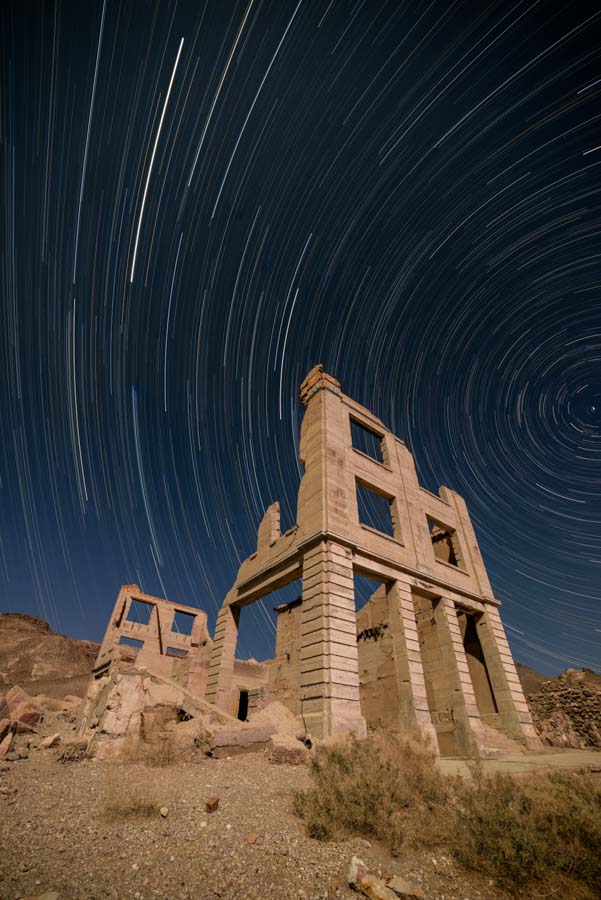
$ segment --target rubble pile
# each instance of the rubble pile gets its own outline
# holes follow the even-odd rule
[[[230,757],[243,753],[266,751],[273,763],[303,764],[309,760],[309,753],[303,729],[296,717],[280,703],[271,703],[253,715],[247,723],[227,714],[170,679],[139,666],[121,666],[112,668],[103,676],[91,680],[79,724],[79,738],[87,741],[87,754],[100,759],[143,759],[161,764],[171,761],[191,760],[206,755],[216,758]]]
[[[549,746],[578,749],[601,748],[601,677],[588,669],[579,670],[567,669],[564,673],[553,679],[543,682],[538,690],[527,697],[534,723],[543,743]]]
[[[60,700],[42,695],[31,696],[19,686],[15,685],[9,689],[5,695],[0,695],[0,762],[11,762],[28,758],[32,750],[43,750],[57,747],[61,742],[63,734],[68,740],[69,734],[74,730],[80,704],[81,698],[68,695]]]

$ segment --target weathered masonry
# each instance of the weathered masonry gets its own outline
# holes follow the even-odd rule
[[[259,527],[256,552],[243,562],[218,616],[206,682],[206,698],[224,710],[232,701],[239,609],[302,577],[302,596],[294,603],[279,607],[276,655],[269,668],[270,696],[287,704],[316,738],[350,730],[362,734],[368,725],[420,730],[430,735],[443,754],[477,755],[509,738],[533,749],[538,743],[476,538],[463,498],[443,486],[437,497],[419,485],[411,452],[374,415],[342,393],[340,384],[317,365],[302,383],[300,396],[306,408],[300,437],[300,458],[305,471],[299,487],[296,526],[281,535],[278,503],[269,506]],[[362,496],[389,510],[388,534],[360,522]],[[377,580],[380,585],[366,605],[356,614],[354,573]],[[365,437],[369,453],[354,447],[353,434],[358,431]]]
[[[134,665],[173,681],[200,698],[204,697],[212,643],[207,627],[207,614],[201,610],[142,593],[137,585],[122,585],[93,670],[93,678],[101,678],[113,666],[124,667]],[[230,691],[223,709],[231,715],[245,719],[247,714],[259,701],[267,681],[267,667],[253,660],[236,660],[233,665]]]

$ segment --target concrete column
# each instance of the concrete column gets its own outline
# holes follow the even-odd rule
[[[396,581],[388,587],[389,623],[392,635],[394,658],[399,700],[398,719],[400,728],[404,730],[418,729],[423,735],[428,737],[434,750],[438,750],[435,730],[432,724],[427,695],[419,642],[417,625],[410,584]]]
[[[310,734],[317,738],[327,737],[343,731],[353,731],[363,735],[366,731],[365,721],[361,714],[360,704],[352,557],[350,549],[330,541],[322,541],[306,552],[303,559],[303,591],[301,609],[300,689],[299,710]]]
[[[442,596],[440,600],[434,604],[434,615],[444,667],[447,673],[455,731],[455,739],[459,754],[478,755],[484,744],[479,740],[480,718],[463,644],[463,640],[454,602],[448,597]]]
[[[498,608],[487,605],[484,613],[477,622],[477,630],[499,713],[504,729],[509,736],[523,743],[531,750],[540,749],[542,745],[535,730],[500,617]]]
[[[238,633],[239,609],[230,605],[235,596],[235,591],[230,591],[227,596],[217,618],[208,673],[205,695],[205,699],[224,711],[228,710],[228,699],[233,686],[233,676],[235,655]]]

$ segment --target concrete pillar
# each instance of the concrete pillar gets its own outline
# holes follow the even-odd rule
[[[416,729],[429,739],[433,749],[438,750],[435,730],[432,724],[427,695],[418,635],[418,631],[410,585],[396,580],[388,586],[389,624],[392,634],[393,650],[399,698],[398,721],[401,729]]]
[[[509,736],[523,743],[531,750],[537,750],[542,746],[533,725],[527,702],[525,698],[501,620],[498,609],[487,605],[484,613],[477,622],[477,630],[493,690],[500,718],[504,729]]]
[[[231,605],[235,597],[235,590],[228,593],[217,618],[208,673],[205,695],[205,699],[224,711],[228,710],[228,700],[232,689],[235,654],[238,634],[238,627],[240,611]]]
[[[365,721],[361,714],[360,704],[352,557],[350,549],[330,541],[322,541],[305,552],[303,560],[303,589],[301,611],[300,688],[299,709],[309,733],[318,738],[327,737],[343,731],[353,731],[362,735],[366,732]]]
[[[434,615],[444,667],[448,677],[452,711],[455,728],[455,738],[458,752],[463,755],[478,755],[484,744],[479,740],[480,718],[463,644],[463,640],[454,602],[448,597],[443,596],[434,605]]]

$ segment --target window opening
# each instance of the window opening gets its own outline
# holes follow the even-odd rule
[[[458,567],[459,563],[456,534],[455,530],[435,520],[428,516],[427,518],[431,541],[436,559],[451,565]]]
[[[185,612],[176,610],[173,621],[172,627],[171,631],[187,636],[191,635],[196,615]]]
[[[155,605],[138,599],[132,599],[127,617],[127,621],[146,626],[149,624],[154,606]]]
[[[369,456],[376,461],[382,464],[384,463],[382,448],[382,440],[381,436],[351,418],[350,420],[352,444],[353,448],[362,452]]]
[[[396,537],[393,519],[393,498],[381,494],[358,480],[356,484],[359,521],[360,523],[392,537]]]

